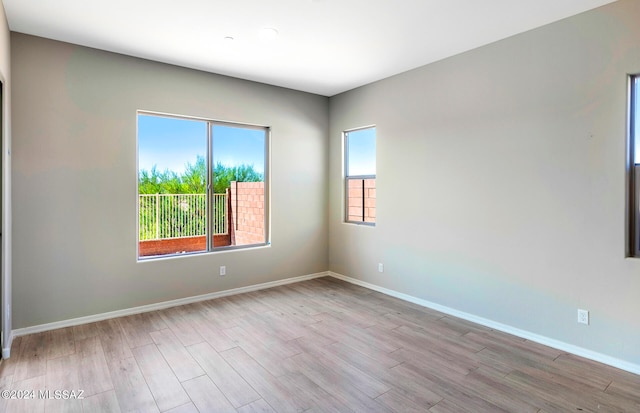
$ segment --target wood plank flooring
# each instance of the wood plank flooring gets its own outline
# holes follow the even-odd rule
[[[10,359],[0,364],[0,390],[34,391],[32,400],[0,399],[0,412],[244,412],[438,412],[640,412],[640,380],[639,376],[508,335],[328,277],[295,284],[163,310],[15,338]],[[56,400],[54,390],[82,391],[83,399]],[[37,397],[49,389],[50,399]]]

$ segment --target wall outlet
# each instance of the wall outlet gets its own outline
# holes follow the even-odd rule
[[[581,324],[589,325],[589,312],[588,310],[578,309],[577,312],[577,322]]]
[[[221,276],[225,276],[226,274],[226,266],[220,266],[219,275]]]
[[[383,263],[378,263],[378,272],[382,273],[383,271],[384,273],[384,267]]]

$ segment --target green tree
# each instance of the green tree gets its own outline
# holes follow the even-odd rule
[[[195,164],[187,163],[185,167],[185,171],[180,178],[181,186],[181,193],[206,193],[206,163],[203,156],[198,156]]]
[[[167,170],[162,173],[158,172],[155,164],[150,171],[144,170],[140,171],[139,178],[139,194],[169,193],[167,190],[169,185],[168,184],[171,180],[173,178],[172,173]]]
[[[214,177],[214,193],[224,193],[232,181],[243,182],[259,182],[263,181],[263,174],[256,172],[253,165],[249,165],[243,164],[238,166],[228,167],[219,162],[215,165],[213,173]]]
[[[175,172],[167,170],[163,172],[158,172],[155,165],[148,171],[144,169],[140,171],[138,187],[140,194],[185,194],[206,193],[206,163],[204,157],[198,156],[194,164],[188,163],[185,166],[185,170],[180,176]],[[213,171],[214,187],[214,193],[225,193],[231,181],[246,182],[260,182],[264,179],[263,174],[259,173],[255,170],[253,165],[226,166],[219,162],[215,166]]]

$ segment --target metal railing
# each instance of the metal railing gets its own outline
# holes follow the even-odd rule
[[[206,219],[207,215],[207,203],[206,194],[139,194],[139,241],[166,239],[185,237],[202,236],[206,235],[207,229]],[[213,194],[212,218],[213,222],[213,235],[220,234],[226,234],[228,230],[227,225],[227,194]]]

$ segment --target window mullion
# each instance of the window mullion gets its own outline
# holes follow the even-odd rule
[[[362,179],[362,222],[365,222],[365,215],[366,217],[365,208],[365,179]]]
[[[214,219],[213,209],[215,204],[213,194],[213,189],[214,181],[212,160],[213,156],[212,152],[213,148],[212,141],[212,123],[207,121],[207,154],[206,165],[207,171],[206,175],[207,179],[206,186],[206,227],[205,225],[207,251],[212,251],[215,246],[213,240],[215,236],[213,231]]]

